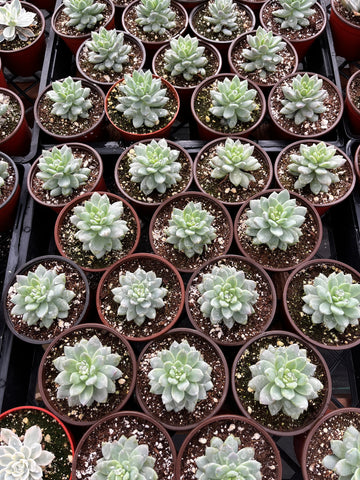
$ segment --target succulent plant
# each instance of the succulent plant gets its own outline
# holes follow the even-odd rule
[[[134,71],[132,75],[124,74],[124,81],[118,87],[122,95],[118,96],[118,104],[115,108],[126,117],[132,121],[133,126],[137,129],[144,125],[147,127],[153,127],[159,124],[159,119],[168,115],[168,110],[164,108],[169,99],[166,95],[167,91],[166,88],[162,88],[162,83],[161,78],[154,78],[150,70],[145,72],[141,71]]]
[[[73,208],[74,214],[70,217],[70,221],[76,226],[78,230],[74,236],[83,243],[83,251],[90,251],[97,259],[101,258],[108,252],[122,249],[121,241],[129,229],[125,221],[120,219],[123,213],[123,204],[120,200],[111,204],[109,198],[106,194],[101,195],[95,191],[89,200],[85,200],[84,205],[79,205]]]
[[[200,480],[223,480],[227,479],[254,480],[260,480],[262,477],[261,470],[262,466],[261,463],[254,459],[255,451],[253,447],[247,447],[241,448],[241,443],[239,438],[230,434],[224,441],[220,438],[215,436],[210,440],[210,447],[206,447],[205,456],[197,457],[195,461],[197,466],[195,477]]]
[[[203,46],[199,46],[198,38],[187,35],[185,37],[181,36],[170,41],[170,48],[165,50],[164,59],[164,64],[165,70],[169,71],[171,76],[182,75],[185,80],[190,81],[193,79],[194,75],[199,75],[204,77],[206,73],[205,67],[208,62],[207,58],[203,54],[206,48]]]
[[[359,16],[360,14],[360,4],[359,0],[342,0],[342,2],[343,6],[351,12],[352,12],[354,16]]]
[[[284,29],[289,28],[297,31],[302,29],[310,24],[309,17],[315,14],[315,10],[311,8],[316,2],[316,0],[279,0],[281,7],[280,9],[273,12],[275,19],[279,23],[281,23],[280,28]]]
[[[104,17],[102,13],[106,6],[104,3],[97,2],[93,0],[63,0],[64,10],[63,8],[64,13],[71,19],[66,23],[70,27],[75,27],[77,30],[82,31],[86,29],[90,29],[94,28],[97,23],[101,21]]]
[[[0,189],[4,186],[6,178],[8,178],[9,174],[8,171],[9,163],[3,160],[0,160]]]
[[[204,20],[209,23],[212,29],[216,33],[220,32],[225,35],[230,36],[232,35],[234,31],[238,28],[237,19],[238,13],[237,15],[236,4],[231,0],[215,0],[208,3],[208,7],[210,14],[209,16],[204,16]]]
[[[40,263],[34,272],[30,272],[26,275],[16,275],[16,282],[13,286],[15,294],[10,297],[10,301],[15,305],[11,310],[11,314],[22,316],[22,321],[30,326],[37,324],[41,327],[49,328],[53,323],[55,319],[63,319],[68,317],[71,301],[75,296],[74,292],[65,288],[66,281],[66,277],[64,273],[58,274],[56,268],[52,269],[47,269]]]
[[[178,412],[184,409],[190,412],[193,412],[198,402],[206,398],[206,392],[214,387],[211,378],[212,367],[204,361],[200,352],[194,347],[189,345],[188,340],[182,340],[181,343],[173,341],[169,348],[162,350],[149,360],[152,368],[148,375],[151,387],[150,392],[154,394],[161,395],[161,400],[167,411],[171,411]]]
[[[10,98],[9,96],[2,93],[0,93],[0,126],[4,124],[8,118],[6,114],[9,110],[10,104]]]
[[[308,185],[313,193],[317,195],[321,192],[328,192],[330,184],[340,182],[339,175],[330,171],[343,165],[346,161],[342,155],[336,155],[336,149],[330,145],[326,145],[323,141],[319,143],[310,145],[300,144],[300,154],[290,154],[290,162],[287,169],[290,173],[298,178],[294,185],[295,188],[300,189]]]
[[[139,326],[143,324],[146,318],[155,319],[156,315],[156,310],[161,308],[165,305],[163,299],[167,293],[167,289],[161,286],[162,282],[162,278],[156,276],[155,272],[151,271],[145,271],[139,266],[135,272],[127,272],[123,275],[119,276],[120,287],[112,288],[113,297],[114,301],[120,304],[117,311],[117,315],[125,315],[127,321],[133,321]]]
[[[42,189],[50,190],[50,195],[54,197],[61,195],[68,196],[72,194],[73,190],[86,183],[89,177],[91,170],[82,166],[82,158],[74,156],[70,147],[63,145],[60,149],[55,146],[50,150],[43,150],[42,155],[39,160],[38,167],[40,171],[35,176],[43,181]]]
[[[292,79],[291,86],[284,85],[282,89],[285,98],[281,102],[283,107],[280,111],[286,118],[293,119],[296,125],[299,125],[306,120],[310,122],[316,122],[318,119],[318,115],[326,111],[326,108],[324,102],[328,95],[327,91],[322,88],[323,81],[315,74],[310,77],[306,72],[304,75],[298,75]]]
[[[249,172],[258,170],[261,166],[257,159],[253,156],[254,146],[248,143],[241,142],[240,140],[234,140],[230,138],[227,138],[224,146],[220,144],[216,146],[216,156],[212,157],[209,164],[213,167],[211,174],[212,178],[223,178],[228,175],[230,182],[234,185],[247,189],[251,181],[255,181],[255,177]]]
[[[162,194],[171,186],[176,184],[181,178],[179,172],[181,169],[181,163],[176,161],[180,154],[179,150],[171,149],[164,138],[158,141],[153,140],[146,144],[140,143],[134,146],[134,155],[131,159],[129,172],[132,176],[131,181],[136,183],[140,183],[140,189],[145,195],[149,195],[155,190]]]
[[[343,334],[348,325],[358,325],[360,316],[360,284],[355,282],[350,274],[345,274],[342,272],[334,272],[327,276],[321,273],[316,277],[312,283],[303,285],[305,294],[302,298],[305,303],[302,308],[303,312],[311,316],[311,319],[314,324],[322,324],[329,330],[335,329]]]
[[[22,41],[26,41],[30,38],[34,37],[34,34],[30,26],[36,22],[35,18],[37,14],[27,11],[22,6],[19,0],[14,0],[11,2],[7,2],[0,7],[0,42],[13,40],[17,37]]]
[[[34,425],[26,430],[23,437],[19,437],[16,433],[9,429],[5,428],[1,428],[0,433],[0,478],[5,480],[39,480],[43,478],[44,468],[52,462],[55,457],[53,453],[43,449],[41,442],[42,440],[42,433],[41,429],[38,425]]]
[[[248,82],[246,79],[241,81],[236,75],[232,79],[226,78],[222,81],[216,81],[216,87],[210,90],[213,107],[209,109],[210,113],[221,118],[222,122],[230,128],[234,128],[238,122],[249,122],[253,120],[252,112],[258,108],[257,104],[254,100],[257,94],[255,89],[248,88]]]
[[[102,445],[102,456],[97,462],[95,468],[95,472],[90,478],[90,480],[157,480],[158,476],[154,469],[155,459],[149,455],[149,448],[147,444],[139,444],[134,434],[127,439],[123,434],[119,440],[115,440],[111,442],[104,442]]]
[[[259,199],[250,200],[250,207],[247,213],[247,218],[246,223],[247,227],[246,234],[253,237],[253,244],[258,245],[265,244],[272,250],[279,249],[286,251],[288,246],[295,244],[298,242],[302,232],[300,228],[304,221],[307,211],[306,207],[296,205],[296,199],[290,199],[289,191],[283,189],[280,193],[273,192],[267,197],[264,196]]]
[[[117,353],[111,353],[111,347],[102,345],[98,337],[95,335],[88,340],[83,338],[72,346],[68,345],[64,347],[64,355],[58,357],[54,359],[53,363],[56,369],[60,372],[54,380],[57,385],[57,399],[67,399],[69,407],[77,405],[90,406],[95,402],[102,403],[106,402],[110,393],[115,393],[116,389],[115,380],[121,378],[123,374],[117,366],[119,365],[121,358]]]
[[[278,53],[285,49],[286,43],[282,39],[282,37],[273,35],[273,32],[264,30],[260,25],[256,31],[255,35],[247,35],[247,41],[251,49],[243,48],[242,54],[246,61],[241,64],[241,67],[247,72],[252,72],[256,70],[260,77],[261,78],[265,79],[268,72],[274,72],[277,66],[284,58]]]
[[[184,253],[189,259],[196,254],[201,255],[203,251],[216,237],[215,229],[212,225],[215,216],[209,214],[205,209],[203,209],[200,202],[195,203],[192,201],[186,205],[184,209],[174,208],[169,221],[169,226],[166,232],[167,237],[166,240],[169,243],[174,245],[174,248]]]
[[[337,476],[338,480],[358,480],[360,477],[360,432],[351,424],[346,430],[341,440],[330,440],[332,455],[328,455],[323,458],[322,463],[324,467],[335,472]]]
[[[86,41],[86,45],[89,50],[88,57],[88,61],[93,64],[94,70],[104,71],[108,71],[110,70],[118,73],[123,71],[123,65],[127,63],[129,59],[129,54],[132,49],[131,45],[124,44],[124,33],[122,32],[117,33],[116,29],[108,30],[102,26],[97,33],[97,31],[91,32],[91,40]]]
[[[52,107],[51,114],[59,116],[72,122],[77,121],[78,118],[88,118],[89,114],[88,110],[92,107],[92,101],[88,98],[90,94],[90,88],[87,87],[83,88],[82,85],[81,80],[76,81],[70,76],[61,81],[56,81],[52,82],[52,89],[46,93],[47,97],[54,103]]]
[[[151,32],[156,33],[159,35],[163,35],[176,26],[176,20],[175,22],[176,12],[170,7],[170,0],[141,0],[139,4],[136,7],[136,15],[137,13],[136,23],[146,32]]]

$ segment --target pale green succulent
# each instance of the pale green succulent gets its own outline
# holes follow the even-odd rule
[[[83,243],[82,247],[84,251],[90,251],[97,259],[101,258],[108,252],[122,249],[122,245],[121,241],[129,230],[125,220],[120,220],[123,213],[123,204],[120,200],[111,204],[109,198],[106,194],[101,195],[95,191],[90,199],[85,201],[83,205],[79,205],[73,208],[74,214],[70,217],[70,221],[78,228],[75,237]]]
[[[205,68],[208,62],[207,58],[203,55],[205,50],[205,46],[199,46],[198,38],[187,35],[185,37],[181,36],[170,41],[170,48],[165,51],[164,58],[164,64],[165,70],[169,71],[171,76],[182,75],[185,80],[190,81],[193,79],[194,75],[199,75],[203,77],[207,74]]]
[[[260,351],[259,361],[254,365],[250,366],[252,377],[247,386],[254,392],[254,398],[262,405],[267,405],[269,411],[272,416],[277,415],[280,411],[294,419],[298,419],[301,414],[308,409],[309,401],[318,397],[318,392],[323,388],[323,384],[314,376],[317,367],[308,360],[306,350],[300,347],[296,342],[288,346],[282,346],[276,347],[270,345]]]
[[[139,444],[134,434],[127,439],[123,434],[119,440],[115,440],[111,442],[104,442],[102,445],[102,457],[97,462],[95,468],[95,472],[90,478],[90,480],[157,480],[158,476],[154,469],[155,459],[149,455],[149,447],[145,444]]]
[[[74,292],[65,288],[66,280],[65,273],[58,274],[56,268],[52,269],[47,269],[40,263],[34,272],[30,272],[26,275],[16,275],[16,282],[13,286],[15,294],[10,297],[10,301],[15,305],[11,311],[12,315],[22,316],[22,321],[30,326],[37,324],[41,327],[49,328],[53,323],[55,319],[64,319],[68,317],[70,307],[70,303],[75,296]]]
[[[30,38],[34,37],[34,34],[30,27],[35,21],[36,14],[28,11],[22,7],[20,0],[14,0],[11,2],[7,2],[0,7],[0,42],[13,40],[17,37],[22,41],[26,41]]]
[[[34,425],[26,430],[23,437],[19,437],[16,433],[9,429],[5,428],[1,428],[0,433],[0,478],[3,480],[39,480],[43,478],[44,471],[46,466],[50,465],[55,457],[53,453],[43,449],[42,443],[42,433],[41,429],[38,425]]]
[[[176,26],[176,12],[170,7],[171,0],[141,0],[139,4],[136,7],[136,11],[137,17],[135,21],[142,28],[144,32],[151,32],[156,33],[159,35],[163,35]]]
[[[310,145],[300,144],[300,154],[290,154],[290,162],[287,169],[290,173],[298,178],[293,186],[297,189],[301,189],[308,185],[313,193],[317,195],[321,192],[328,192],[330,184],[340,182],[339,175],[330,171],[343,165],[346,161],[342,155],[336,155],[336,149],[330,145],[326,145],[323,141],[319,143]]]
[[[247,41],[251,49],[245,48],[242,50],[242,54],[246,61],[241,63],[241,67],[247,72],[251,72],[255,71],[264,80],[269,72],[274,72],[278,64],[284,59],[279,53],[286,47],[286,43],[282,41],[282,37],[273,35],[273,32],[264,30],[260,25],[254,35],[247,35]]]
[[[300,227],[304,222],[307,211],[306,207],[296,205],[296,199],[291,199],[288,190],[282,190],[280,193],[273,192],[267,197],[264,196],[259,199],[250,200],[250,207],[247,213],[247,218],[246,223],[247,227],[246,234],[253,237],[253,244],[258,245],[265,244],[272,250],[279,249],[286,251],[288,247],[297,243],[302,233]]]
[[[338,480],[360,480],[360,432],[351,424],[346,430],[341,440],[330,440],[332,455],[328,455],[323,458],[322,463],[324,467],[335,472]]]
[[[248,80],[244,80],[240,81],[239,77],[235,75],[232,79],[226,78],[222,81],[216,81],[216,87],[211,89],[210,92],[213,106],[208,110],[217,117],[220,117],[222,122],[230,128],[234,128],[238,122],[250,122],[254,119],[252,114],[258,107],[257,103],[254,100],[257,95],[257,91],[254,89],[248,88]]]
[[[63,0],[64,10],[63,8],[64,13],[71,19],[66,23],[70,27],[75,27],[77,30],[82,31],[86,29],[90,29],[94,28],[97,23],[101,21],[104,17],[102,13],[106,6],[104,3],[97,2],[93,0]]]
[[[181,178],[179,172],[181,169],[181,163],[177,161],[180,153],[179,150],[171,149],[164,138],[158,141],[153,140],[146,144],[138,144],[133,146],[135,154],[132,158],[130,164],[129,172],[132,176],[131,181],[136,183],[140,183],[140,189],[145,195],[149,195],[155,190],[163,195],[170,186],[175,185]]]
[[[163,298],[167,295],[167,289],[161,286],[162,282],[162,278],[156,276],[155,272],[151,271],[145,271],[139,266],[135,272],[127,272],[119,277],[119,282],[120,286],[112,289],[113,298],[115,302],[120,304],[117,311],[117,315],[125,315],[127,321],[132,321],[139,326],[143,324],[146,318],[152,319],[156,319],[156,311],[164,306],[164,302]]]
[[[286,118],[293,119],[296,125],[299,125],[305,121],[315,122],[319,119],[318,115],[325,112],[326,108],[323,101],[328,97],[328,92],[324,89],[322,89],[323,81],[316,74],[309,77],[308,72],[303,75],[299,74],[292,79],[291,86],[283,85],[282,90],[285,98],[281,100],[283,107],[280,111]]]
[[[262,476],[261,472],[262,464],[254,459],[255,451],[253,447],[247,447],[241,448],[241,443],[239,438],[230,434],[224,441],[220,438],[215,436],[210,440],[210,447],[206,447],[205,455],[195,459],[197,467],[195,477],[200,480],[261,480]]]
[[[342,333],[350,325],[356,326],[359,324],[360,312],[360,284],[354,283],[351,274],[337,273],[333,272],[328,277],[321,273],[316,277],[312,283],[303,285],[305,295],[301,298],[305,303],[302,308],[303,312],[311,316],[311,319],[314,324],[323,324],[326,328],[330,330],[334,329]]]
[[[182,211],[180,208],[174,208],[169,221],[169,226],[166,231],[166,242],[174,245],[174,248],[184,253],[189,259],[198,253],[200,256],[207,247],[216,237],[215,229],[212,225],[215,216],[209,214],[205,209],[203,209],[200,202],[195,203],[191,200]]]
[[[70,120],[71,122],[75,122],[79,118],[88,118],[89,114],[88,110],[92,107],[92,101],[88,98],[90,94],[90,87],[82,87],[81,80],[76,81],[70,76],[63,80],[52,82],[52,89],[46,93],[47,97],[55,104],[52,107],[51,114]]]
[[[214,387],[211,378],[212,367],[204,361],[201,353],[194,347],[189,345],[188,341],[183,339],[180,343],[173,341],[168,350],[166,349],[162,350],[155,356],[150,359],[151,369],[148,375],[151,387],[150,392],[157,395],[161,395],[161,400],[167,411],[171,411],[178,412],[184,409],[192,413],[200,400],[204,400],[207,396],[206,392]]]
[[[316,2],[316,0],[279,0],[281,7],[279,10],[275,10],[273,13],[276,21],[281,24],[280,28],[284,29],[289,28],[296,31],[300,30],[304,27],[306,27],[310,24],[309,17],[315,14],[315,10],[311,8]]]
[[[7,118],[7,117],[6,113],[9,112],[10,103],[10,99],[11,100],[9,96],[2,93],[0,93],[0,126],[4,124],[6,122]]]
[[[236,4],[231,0],[215,0],[208,3],[208,7],[210,14],[209,16],[204,16],[204,20],[209,23],[212,29],[216,33],[221,33],[230,37],[233,33],[238,27],[237,20],[238,13],[237,15]]]
[[[90,406],[95,402],[104,403],[108,400],[108,395],[116,392],[116,386],[115,381],[124,375],[118,367],[121,357],[116,353],[111,353],[111,347],[102,345],[98,337],[95,335],[88,340],[83,338],[72,346],[68,345],[64,347],[64,355],[58,357],[53,360],[54,367],[60,372],[54,380],[57,385],[57,399],[67,399],[69,407],[77,405]]]
[[[8,170],[9,166],[8,162],[4,161],[5,160],[0,160],[0,189],[4,186],[5,182],[5,180],[9,177],[9,173]]]
[[[360,15],[360,1],[358,0],[342,0],[342,4],[350,11],[356,16]]]
[[[257,159],[253,156],[254,147],[253,145],[229,138],[227,138],[224,146],[220,144],[216,146],[216,156],[210,159],[210,164],[213,168],[211,175],[214,178],[223,178],[227,175],[231,183],[235,186],[240,186],[245,189],[247,189],[251,181],[255,181],[255,177],[250,172],[258,170],[261,166]]]
[[[213,266],[211,273],[204,274],[202,281],[197,287],[201,295],[198,300],[201,311],[205,317],[210,319],[212,325],[216,325],[222,323],[230,330],[236,322],[244,326],[248,321],[248,316],[255,312],[253,306],[259,297],[256,291],[256,282],[246,278],[244,272],[233,267],[223,265],[223,266]]]
[[[88,57],[88,61],[93,64],[94,70],[105,71],[110,70],[119,73],[123,71],[123,65],[129,61],[129,54],[132,49],[131,45],[124,44],[124,33],[122,32],[117,33],[115,29],[111,30],[101,27],[98,32],[95,31],[91,32],[91,40],[86,41],[86,45],[89,50]]]
[[[50,150],[43,150],[38,163],[39,172],[35,176],[43,181],[42,189],[50,190],[50,195],[54,197],[61,195],[68,196],[72,194],[74,189],[76,189],[82,185],[86,184],[91,172],[90,168],[82,167],[82,158],[74,156],[70,147],[65,145],[60,148],[54,147]]]
[[[139,128],[144,125],[147,127],[153,127],[159,124],[160,118],[165,117],[170,113],[164,107],[170,98],[166,96],[167,91],[166,88],[162,88],[162,83],[161,78],[154,78],[150,70],[144,71],[134,71],[132,75],[124,74],[124,81],[118,87],[122,95],[118,96],[118,104],[115,109],[123,114],[126,118],[131,120],[135,129]]]

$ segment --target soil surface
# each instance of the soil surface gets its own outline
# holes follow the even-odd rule
[[[8,174],[9,174],[5,181],[4,185],[0,188],[0,206],[4,204],[9,198],[13,193],[15,185],[16,179],[16,175],[15,171],[13,167],[9,162],[8,164]],[[5,158],[0,155],[0,160],[5,161],[7,162],[6,158]]]

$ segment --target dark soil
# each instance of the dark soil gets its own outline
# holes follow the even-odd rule
[[[10,163],[7,162],[6,158],[2,157],[0,153],[0,160],[5,161],[8,163],[8,174],[9,174],[0,190],[0,206],[2,206],[9,198],[13,193],[15,187],[16,175],[15,171],[13,167]]]
[[[0,43],[0,51],[13,51],[28,47],[30,45],[35,42],[38,38],[40,34],[43,27],[42,21],[40,16],[36,14],[34,21],[28,28],[30,28],[34,35],[33,37],[30,37],[26,40],[21,40],[17,35],[12,41],[8,41],[4,40],[4,41]],[[28,9],[23,6],[26,11],[31,11],[32,13],[36,13],[32,9]]]
[[[11,95],[9,95],[10,100],[8,109],[5,114],[0,117],[5,120],[0,126],[0,149],[1,147],[1,142],[5,141],[9,136],[15,130],[19,123],[21,118],[21,108],[16,98]]]
[[[349,87],[349,92],[351,100],[356,108],[360,111],[360,77],[358,74],[350,84]]]
[[[336,12],[342,17],[351,23],[358,27],[360,27],[360,17],[356,15],[354,15],[351,11],[344,7],[344,6],[341,1],[337,0],[334,0],[334,4],[336,9]]]

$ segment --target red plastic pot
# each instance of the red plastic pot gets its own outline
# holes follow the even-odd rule
[[[352,75],[348,81],[346,87],[345,105],[346,111],[350,124],[352,132],[356,134],[360,134],[360,110],[355,105],[351,95],[350,90],[352,85],[355,81],[360,83],[360,70],[356,70]],[[359,46],[358,54],[360,59],[360,44]],[[359,36],[360,34],[360,26],[359,28]],[[360,43],[360,37],[359,39],[359,45]]]
[[[349,61],[360,59],[360,26],[352,23],[343,17],[337,9],[335,0],[331,0],[331,7],[329,20],[335,48],[336,54],[345,58]]]
[[[24,156],[29,152],[31,140],[31,131],[28,125],[25,114],[25,109],[22,101],[18,95],[11,90],[4,88],[0,88],[0,93],[4,94],[10,97],[18,103],[20,110],[20,119],[17,125],[13,131],[6,137],[0,142],[0,151],[1,151],[11,156]]]
[[[8,85],[6,80],[4,74],[2,66],[1,57],[0,59],[0,88],[8,88]]]
[[[14,221],[17,206],[20,194],[19,175],[17,167],[14,161],[7,155],[3,153],[0,153],[0,159],[5,161],[13,167],[15,178],[15,183],[12,192],[6,201],[0,205],[0,232],[4,231],[10,228]]]

